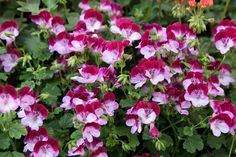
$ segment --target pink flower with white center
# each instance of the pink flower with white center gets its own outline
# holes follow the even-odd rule
[[[214,36],[214,43],[216,47],[220,52],[222,54],[223,54],[227,53],[230,49],[231,48],[236,46],[236,28],[227,28],[229,29],[222,30]]]
[[[222,114],[219,114],[210,119],[210,127],[214,135],[214,136],[218,137],[222,134],[220,133],[226,133],[230,132],[231,127],[233,127],[233,122],[229,115],[224,113],[220,113]]]
[[[92,32],[97,31],[95,30],[100,30],[102,27],[102,23],[103,19],[102,15],[99,11],[91,9],[86,10],[80,17],[80,20],[85,22],[87,29],[88,30]]]
[[[214,112],[213,114],[214,116],[218,114],[223,113],[228,114],[230,118],[234,121],[235,124],[234,125],[236,124],[235,121],[236,123],[236,109],[234,105],[235,104],[232,104],[229,100],[225,99],[223,100],[212,100],[211,99],[210,104]]]
[[[198,84],[193,84],[189,85],[184,96],[185,100],[190,101],[191,101],[194,107],[199,107],[206,106],[209,102],[208,92],[208,88],[207,84],[201,83],[196,83]]]
[[[217,75],[213,75],[209,77],[207,82],[208,84],[208,90],[209,94],[215,97],[219,95],[220,96],[224,96],[224,88],[223,90],[220,86],[220,83],[218,78]]]
[[[121,5],[118,3],[113,3],[115,2],[111,3],[111,14],[113,18],[116,17],[121,17],[122,16],[124,12]]]
[[[89,123],[85,124],[85,125],[83,129],[83,139],[85,139],[89,142],[91,143],[93,140],[93,138],[96,138],[100,136],[100,125],[96,123]]]
[[[18,30],[19,28],[17,22],[14,20],[8,20],[10,21],[5,21],[1,24],[0,29],[0,39],[5,40],[6,40],[7,44],[11,44],[19,34],[19,30]]]
[[[160,114],[160,109],[157,103],[153,102],[141,101],[139,101],[134,107],[132,111],[130,112],[132,113],[136,113],[141,119],[142,123],[147,124],[149,124],[155,121],[156,117]]]
[[[191,84],[203,83],[204,79],[204,77],[203,73],[199,72],[190,72],[192,71],[188,72],[186,77],[184,81],[183,80],[183,85],[186,90]]]
[[[39,13],[40,14],[35,15],[31,15],[30,17],[31,21],[38,25],[40,26],[38,27],[45,28],[50,28],[51,26],[51,21],[52,15],[46,10],[44,10]]]
[[[195,33],[191,30],[187,24],[179,23],[181,22],[177,22],[173,24],[168,26],[166,30],[168,42],[166,43],[165,47],[168,51],[172,51],[176,53],[183,50],[183,49],[187,48],[188,44],[193,40],[196,38],[196,33]]]
[[[181,61],[178,57],[172,64],[171,66],[175,73],[177,73],[182,74],[183,72],[181,66]]]
[[[81,34],[86,34],[88,32],[86,24],[84,21],[78,21],[78,23],[76,25],[74,30],[72,34],[74,35],[72,36],[77,36]]]
[[[94,138],[92,142],[90,142],[86,141],[86,145],[87,149],[93,152],[97,150],[99,147],[103,147],[103,143],[100,139],[96,138]]]
[[[192,104],[188,101],[184,101],[180,102],[180,103],[175,106],[177,107],[175,107],[178,112],[182,115],[187,115],[185,116],[189,115],[189,113],[188,109],[190,109],[191,105]]]
[[[163,62],[161,59],[153,58],[152,58],[148,60],[143,59],[138,65],[143,66],[145,69],[145,76],[149,78],[152,84],[155,85],[160,82],[164,80],[165,78],[165,72],[166,72],[164,63]]]
[[[30,151],[32,152],[36,143],[40,141],[47,141],[48,139],[48,133],[46,129],[45,128],[41,128],[41,126],[38,131],[34,130],[28,129],[28,134],[25,136],[24,141],[24,145],[25,143],[24,149],[23,151],[25,152]]]
[[[84,146],[85,148],[85,141],[81,138],[82,139],[77,140],[76,145],[76,147],[74,147],[70,150],[68,152],[68,156],[74,156],[78,155],[83,156],[85,153]]]
[[[77,81],[81,83],[93,83],[97,80],[99,73],[99,68],[93,65],[82,65],[84,66],[80,69],[79,70],[80,73],[82,77],[78,76],[75,76],[70,79]]]
[[[112,10],[111,5],[111,1],[109,0],[101,0],[100,3],[100,10],[102,10],[104,12],[111,12]]]
[[[222,30],[225,30],[229,28],[236,28],[236,23],[232,20],[224,19],[226,20],[221,21],[213,30],[214,35],[215,35]]]
[[[112,26],[111,27],[110,29],[112,33],[119,34],[127,40],[131,41],[129,42],[131,43],[136,40],[140,40],[141,38],[140,31],[140,27],[131,20],[129,19],[123,18],[119,18],[116,22],[116,24]]]
[[[50,138],[46,141],[40,141],[36,143],[34,149],[33,153],[33,157],[57,157],[59,154],[59,149],[58,142],[54,139]]]
[[[10,72],[16,65],[17,67],[17,64],[21,56],[21,54],[16,48],[8,47],[7,49],[7,53],[3,54],[0,54],[0,59],[1,65],[2,65],[5,72]]]
[[[90,9],[89,2],[89,0],[82,0],[78,5],[78,7],[82,9],[82,10],[86,10]]]
[[[72,37],[69,33],[65,32],[62,32],[58,34],[55,39],[51,37],[49,37],[49,49],[51,52],[55,51],[62,55],[68,54],[72,52],[72,50],[73,46],[72,46],[71,42],[73,39],[73,35]]]
[[[115,82],[116,80],[116,72],[113,66],[111,65],[108,67],[103,67],[99,69],[99,75],[97,80],[100,82],[108,81]]]
[[[103,107],[105,110],[106,114],[108,114],[110,116],[114,116],[114,111],[119,108],[119,105],[115,100],[116,97],[115,96],[112,92],[109,92],[105,93],[105,94],[103,98]]]
[[[218,78],[221,85],[222,84],[224,86],[229,86],[230,84],[235,82],[235,79],[232,75],[231,70],[231,66],[228,64],[223,64],[220,66]]]
[[[190,63],[191,67],[189,71],[194,72],[199,72],[203,73],[203,69],[202,66],[198,60],[199,59],[195,59],[189,58],[187,61],[189,65]]]
[[[156,92],[152,94],[153,98],[152,97],[152,101],[159,103],[160,105],[163,104],[167,104],[168,102],[168,94],[167,94],[164,92]]]
[[[158,49],[157,46],[154,41],[150,40],[141,40],[141,41],[138,47],[136,48],[140,48],[140,52],[143,56],[144,54],[144,58],[148,59],[154,56]]]
[[[62,101],[63,102],[60,107],[62,108],[66,108],[64,109],[67,110],[71,109],[75,107],[73,103],[72,102],[74,95],[74,94],[70,89],[63,98]]]
[[[30,87],[26,86],[20,89],[22,90],[19,91],[19,95],[20,105],[21,109],[25,109],[29,107],[29,106],[34,104],[36,103],[36,99],[38,95],[36,92],[36,94],[34,93],[33,92]]]
[[[46,107],[41,104],[34,104],[30,106],[30,110],[25,110],[25,115],[21,115],[24,117],[19,117],[23,119],[21,119],[21,123],[22,125],[30,127],[33,130],[39,130],[39,127],[43,125],[43,120],[45,120],[46,119],[48,115],[48,111]]]
[[[133,134],[137,131],[139,133],[141,133],[142,130],[141,121],[137,115],[132,114],[128,114],[127,116],[126,114],[125,121],[126,121],[126,125],[131,127],[131,133]]]
[[[91,157],[108,157],[107,153],[107,149],[106,151],[105,147],[99,147],[98,149],[93,152],[92,151]]]
[[[88,123],[97,122],[101,125],[103,125],[99,123],[104,121],[102,120],[104,119],[100,119],[101,115],[103,115],[104,111],[103,113],[102,105],[100,101],[96,99],[92,100],[86,104],[84,105],[77,105],[75,109],[76,110],[77,118],[80,121],[84,123]]]
[[[135,84],[135,89],[136,89],[143,86],[146,82],[147,81],[147,77],[145,75],[145,71],[144,67],[140,66],[136,66],[132,68],[131,71],[131,83],[134,84]]]
[[[57,35],[62,32],[65,32],[66,30],[64,24],[64,22],[61,16],[54,16],[51,21],[52,32],[53,32]]]
[[[17,99],[18,95],[17,92],[15,88],[16,87],[14,87],[10,85],[5,85],[7,86],[0,85],[0,113],[6,113],[12,111],[14,111],[19,107],[20,103],[18,97]]]
[[[167,93],[170,100],[176,101],[180,101],[180,98],[181,100],[183,93],[184,95],[184,91],[179,89],[179,87],[182,87],[182,83],[178,82],[174,82],[174,83],[167,86],[166,93]]]
[[[106,44],[105,40],[102,38],[91,37],[87,37],[87,43],[89,48],[91,49],[93,53],[102,53],[104,50],[104,48]]]
[[[87,36],[83,34],[76,36],[72,41],[71,43],[73,47],[72,50],[74,51],[83,52],[85,48],[87,45]]]
[[[142,36],[142,40],[145,39],[151,40],[159,42],[162,42],[167,40],[166,30],[167,29],[155,23],[149,24],[150,23],[145,23],[144,22],[143,27],[145,31],[143,35]]]
[[[120,60],[122,57],[123,56],[125,47],[130,43],[127,41],[122,42],[120,41],[110,41],[112,42],[108,42],[105,44],[104,51],[102,53],[102,59],[105,63],[110,64],[112,64]]]

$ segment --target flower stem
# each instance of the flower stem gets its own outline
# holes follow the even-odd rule
[[[226,4],[225,5],[223,14],[222,19],[222,21],[225,17],[228,10],[229,4],[230,4],[230,0],[226,0]]]
[[[231,157],[232,151],[234,144],[235,139],[233,135],[232,143],[231,144],[230,151],[228,155],[228,157]]]

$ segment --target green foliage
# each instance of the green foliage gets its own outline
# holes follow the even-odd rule
[[[195,150],[201,151],[203,149],[204,145],[203,141],[200,135],[192,135],[194,136],[187,137],[184,142],[183,144],[183,148],[189,152],[190,153],[194,153],[197,151]]]
[[[9,131],[9,135],[11,138],[20,139],[21,137],[26,135],[27,133],[27,131],[25,127],[18,123],[14,123],[10,126]]]

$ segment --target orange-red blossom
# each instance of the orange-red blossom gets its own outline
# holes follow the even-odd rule
[[[200,7],[204,8],[212,6],[214,4],[213,0],[202,0],[198,3]],[[196,2],[195,0],[188,0],[188,3],[190,7],[195,7],[197,3]],[[179,0],[179,2],[181,5],[184,1],[185,0]]]

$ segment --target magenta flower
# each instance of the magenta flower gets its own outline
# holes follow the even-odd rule
[[[44,157],[42,156],[49,157],[57,157],[59,154],[59,149],[58,142],[54,139],[50,138],[46,141],[40,141],[35,144],[33,152],[33,156],[36,157]]]
[[[138,115],[131,114],[127,114],[129,115],[126,115],[125,119],[126,123],[126,125],[131,127],[131,133],[133,134],[137,131],[139,133],[141,133],[142,129],[141,123],[142,124],[140,119],[139,119]]]
[[[81,83],[94,83],[98,78],[99,72],[99,68],[93,65],[82,65],[84,66],[80,69],[79,70],[79,71],[81,75],[81,77],[79,76],[75,76],[70,79],[75,80]]]
[[[208,92],[208,88],[207,84],[201,83],[196,83],[198,84],[193,84],[189,85],[184,96],[185,100],[190,101],[192,102],[193,106],[198,107],[206,106],[209,102]]]
[[[109,115],[110,116],[114,116],[114,111],[119,108],[119,105],[115,100],[116,97],[115,96],[112,92],[109,92],[105,93],[105,94],[103,98],[103,107],[105,111],[105,113]]]
[[[218,77],[215,75],[213,75],[209,77],[207,82],[208,86],[209,94],[215,97],[219,95],[220,96],[224,96],[224,89],[220,87],[220,83]]]
[[[107,150],[106,151],[105,147],[99,147],[98,149],[93,152],[92,151],[91,157],[108,157]]]
[[[85,141],[81,138],[82,139],[77,140],[76,145],[76,147],[74,147],[70,150],[68,152],[68,156],[74,156],[78,155],[83,156],[85,153],[84,146],[85,148]]]
[[[5,40],[6,40],[7,44],[11,44],[19,34],[19,30],[18,30],[19,28],[17,22],[14,20],[8,20],[10,21],[5,21],[1,24],[0,29],[0,39]]]
[[[93,32],[97,30],[100,30],[102,27],[102,23],[103,19],[102,15],[99,11],[91,9],[89,9],[85,11],[84,12],[80,17],[80,20],[85,22],[86,26],[89,31]]]
[[[52,17],[51,13],[46,10],[44,10],[39,13],[40,14],[35,15],[31,15],[30,17],[31,21],[38,25],[42,28],[50,28],[51,26],[51,17]]]
[[[7,86],[0,85],[0,113],[6,113],[11,111],[15,111],[19,106],[20,105],[20,101],[19,101],[17,92],[15,88],[16,87],[14,87],[10,85],[5,85]]]
[[[82,9],[82,10],[86,10],[90,9],[89,2],[89,0],[82,0],[78,5],[78,7]]]
[[[83,139],[85,139],[89,142],[92,142],[94,138],[96,138],[100,136],[100,125],[96,123],[89,123],[85,124],[85,125],[83,129]]]
[[[51,21],[52,32],[53,32],[57,35],[62,32],[65,32],[66,30],[64,24],[64,22],[61,16],[54,16]]]
[[[150,125],[149,134],[151,137],[156,138],[160,136],[160,133],[156,127],[154,123],[151,123]]]

